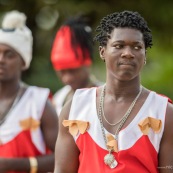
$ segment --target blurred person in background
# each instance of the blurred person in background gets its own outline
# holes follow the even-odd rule
[[[146,63],[146,50],[152,46],[152,35],[146,21],[138,12],[127,11],[113,13],[106,16],[100,21],[100,24],[97,28],[97,33],[95,40],[99,42],[99,51],[101,59],[105,61],[106,71],[106,83],[102,86],[93,88],[76,90],[72,102],[68,102],[63,108],[59,117],[59,133],[56,145],[55,158],[55,169],[54,173],[150,173],[168,173],[172,172],[173,158],[173,105],[169,102],[168,98],[142,86],[140,77],[142,69]]]
[[[94,87],[100,85],[100,83],[90,71],[90,66],[92,65],[93,57],[93,48],[92,31],[90,26],[88,26],[85,16],[80,15],[69,18],[64,23],[57,32],[53,45],[51,53],[51,60],[55,71],[57,75],[65,86],[59,90],[55,93],[53,99],[53,104],[55,105],[58,115],[62,108],[67,101],[71,99],[76,89],[81,88]]]
[[[48,88],[44,88],[33,86],[29,86],[21,81],[21,76],[23,71],[29,68],[32,57],[33,39],[31,31],[26,25],[26,18],[25,14],[17,11],[11,11],[6,14],[2,22],[2,27],[0,30],[0,173],[15,173],[20,172],[24,173],[28,172],[32,173],[41,172],[49,172],[53,171],[54,163],[54,151],[55,143],[58,131],[58,118],[56,112],[48,98],[50,92]]]

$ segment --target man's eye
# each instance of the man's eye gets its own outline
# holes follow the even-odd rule
[[[9,51],[5,53],[5,56],[11,58],[15,56],[15,54],[11,51]]]
[[[124,46],[120,45],[115,45],[115,48],[118,49],[122,48]]]
[[[141,46],[134,46],[134,49],[137,50],[141,49]]]

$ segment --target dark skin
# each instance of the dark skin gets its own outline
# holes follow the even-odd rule
[[[6,45],[2,44],[0,44],[0,116],[1,114],[0,119],[1,121],[5,116],[4,112],[6,112],[7,111],[14,100],[19,88],[19,84],[21,79],[21,74],[24,69],[25,69],[25,65],[23,60],[17,52],[10,47]],[[53,152],[47,155],[36,157],[36,158],[38,162],[38,172],[46,172],[53,171],[54,165],[54,152],[55,144],[58,132],[58,120],[57,115],[54,109],[49,100],[47,100],[46,103],[41,120],[41,128],[45,142],[47,146],[47,147]],[[29,158],[4,158],[0,157],[0,173],[4,173],[8,171],[24,171],[29,172],[30,170]],[[26,86],[22,88],[22,93],[21,97],[23,95],[27,88]]]
[[[106,46],[100,47],[100,55],[101,59],[105,60],[106,66],[106,87],[104,103],[104,112],[106,117],[109,122],[114,123],[120,120],[123,116],[136,96],[139,92],[140,86],[140,73],[144,65],[146,57],[146,50],[144,42],[142,33],[138,30],[127,28],[115,28],[112,32]],[[71,102],[69,102],[64,108],[61,113],[60,118],[60,125],[59,134],[56,145],[55,168],[54,173],[77,173],[79,165],[79,151],[77,147],[73,138],[68,131],[68,128],[63,127],[62,122],[64,119],[68,119]],[[173,130],[169,127],[172,127],[173,121],[173,106],[168,103],[166,115],[165,127],[163,137],[161,141],[159,155],[159,166],[173,165],[173,141],[172,143]],[[149,94],[149,90],[143,88],[142,93],[139,98],[135,106],[127,120],[123,126],[122,129],[129,125],[129,124],[134,118],[140,109]],[[114,134],[117,127],[108,125],[103,118],[103,124],[106,130]],[[97,90],[96,103],[98,108],[100,96],[101,86]],[[167,173],[173,171],[170,169],[159,169],[160,173]],[[66,166],[68,162],[68,167]],[[73,160],[73,164],[71,163]]]
[[[63,103],[64,106],[66,102],[72,98],[76,89],[83,88],[92,87],[97,85],[96,83],[91,80],[90,71],[90,67],[88,66],[82,66],[78,68],[65,69],[57,71],[56,72],[57,75],[60,79],[64,85],[68,85],[72,88],[71,89],[66,96]]]
[[[67,69],[56,71],[57,76],[61,79],[62,83],[66,85],[70,85],[73,90],[74,91],[79,88],[83,88],[88,86],[90,81],[90,71],[89,67],[85,66],[84,66],[77,68]]]

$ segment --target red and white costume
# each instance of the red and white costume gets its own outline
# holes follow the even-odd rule
[[[37,156],[46,154],[48,150],[47,150],[40,127],[40,120],[42,116],[44,109],[46,101],[49,95],[49,89],[41,88],[33,86],[29,86],[31,87],[28,87],[24,94],[16,105],[13,109],[8,115],[6,120],[0,126],[0,157],[3,158],[16,158],[24,157]],[[15,173],[11,171],[10,173]]]
[[[53,103],[55,108],[58,115],[60,115],[60,113],[65,102],[67,96],[71,90],[71,87],[68,85],[67,85],[63,87],[54,94],[53,99]]]
[[[158,167],[158,155],[160,143],[162,136],[164,127],[165,115],[168,99],[152,91],[150,93],[145,102],[141,108],[138,113],[129,125],[124,129],[119,132],[118,139],[118,153],[114,152],[113,153],[118,163],[117,167],[113,169],[109,168],[104,162],[104,156],[108,154],[102,133],[100,123],[97,115],[96,104],[96,88],[89,89],[83,89],[77,90],[73,98],[71,109],[70,111],[69,120],[75,120],[86,121],[90,123],[89,129],[83,134],[78,134],[75,138],[76,143],[80,151],[79,159],[80,163],[78,173],[150,173],[158,173],[157,165]],[[137,124],[147,117],[151,117],[157,119],[161,119],[162,125],[160,132],[156,133],[150,129],[148,135],[143,135],[143,134]],[[106,135],[108,133],[105,129]]]

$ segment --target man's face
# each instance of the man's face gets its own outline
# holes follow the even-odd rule
[[[100,55],[102,59],[105,59],[107,72],[108,74],[109,75],[115,79],[115,78],[122,81],[126,80],[130,80],[138,76],[144,64],[145,58],[145,45],[143,39],[143,34],[139,31],[135,29],[125,28],[115,28],[112,32],[106,46],[104,47],[100,47]]]
[[[15,78],[20,77],[21,71],[22,71],[24,66],[24,62],[19,54],[14,50],[10,47],[6,45],[2,44],[0,44],[0,81],[4,81],[11,80]]]
[[[85,86],[88,84],[89,78],[89,68],[84,66],[83,67],[71,69],[68,69],[57,71],[56,72],[58,76],[65,85],[69,85],[71,86],[73,90],[75,90],[79,88],[83,88],[88,86]]]

